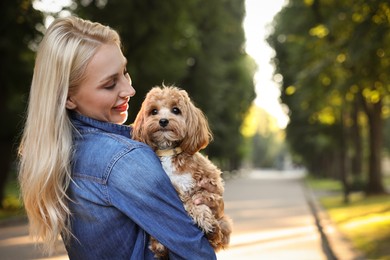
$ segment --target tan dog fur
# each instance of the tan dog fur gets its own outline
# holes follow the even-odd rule
[[[164,168],[171,180],[184,204],[185,208],[194,221],[205,233],[213,248],[217,251],[224,248],[228,245],[232,228],[231,220],[224,213],[223,198],[224,186],[220,170],[209,159],[198,152],[208,145],[212,137],[207,120],[202,111],[193,104],[186,91],[173,86],[153,87],[148,93],[134,122],[132,135],[133,139],[146,143],[150,146],[159,154],[171,151],[170,155],[159,156]],[[166,257],[167,249],[152,238],[150,247],[157,257]],[[194,202],[200,200],[204,202],[198,205]],[[173,148],[181,150],[173,152]]]

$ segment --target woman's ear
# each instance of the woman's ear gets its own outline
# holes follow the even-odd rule
[[[69,97],[68,96],[66,103],[66,108],[70,110],[74,110],[77,106],[75,102]]]

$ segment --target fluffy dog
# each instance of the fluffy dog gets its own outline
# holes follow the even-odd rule
[[[186,91],[173,86],[153,87],[148,93],[133,124],[133,139],[143,142],[152,147],[161,160],[163,167],[177,191],[187,211],[197,225],[202,229],[212,246],[217,251],[224,248],[228,245],[232,228],[231,220],[224,213],[223,199],[224,185],[221,175],[221,171],[207,158],[198,152],[207,146],[212,137],[207,120],[202,111],[193,104]],[[152,238],[150,247],[157,257],[164,257],[168,254],[165,247]],[[194,202],[200,200],[206,204],[198,204]]]

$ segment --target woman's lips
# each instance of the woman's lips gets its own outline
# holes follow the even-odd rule
[[[113,108],[114,109],[120,112],[124,112],[128,110],[128,103],[126,102]]]

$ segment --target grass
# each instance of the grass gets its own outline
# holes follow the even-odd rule
[[[388,177],[387,175],[384,179],[384,184],[386,187],[390,187],[390,174]]]
[[[388,246],[390,243],[390,196],[386,195],[366,197],[361,193],[351,194],[349,205],[341,202],[343,201],[342,196],[323,197],[320,201],[327,210],[330,217],[344,235],[351,240],[352,244],[366,255],[370,259],[390,259],[390,247]]]
[[[326,179],[322,178],[320,179],[309,176],[307,177],[306,178],[306,182],[311,188],[315,190],[328,191],[334,191],[339,192],[337,191],[342,191],[342,185],[340,181],[335,180],[331,179]]]
[[[363,193],[358,192],[350,194],[350,203],[347,204],[343,203],[343,198],[341,193],[338,194],[330,193],[320,199],[320,203],[324,206],[332,220],[341,232],[351,241],[355,248],[364,253],[368,259],[373,259],[390,260],[390,195],[382,195],[366,197]],[[310,179],[306,182],[315,190],[324,190],[341,191],[341,185],[331,180],[316,180]]]

